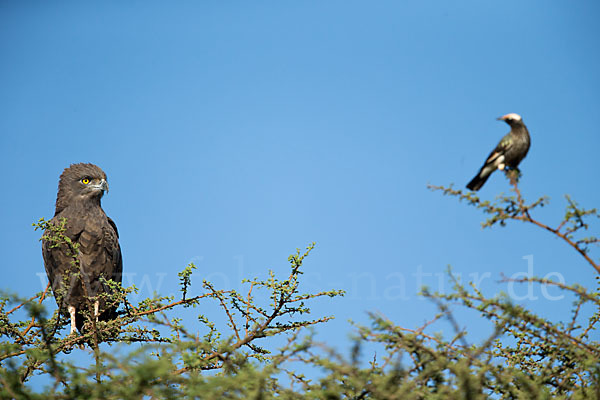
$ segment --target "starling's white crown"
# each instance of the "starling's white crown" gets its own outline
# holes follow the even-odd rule
[[[512,119],[517,121],[521,121],[522,120],[521,116],[515,113],[510,113],[498,118],[501,120],[505,120]]]

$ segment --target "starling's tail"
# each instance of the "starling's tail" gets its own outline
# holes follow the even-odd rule
[[[484,184],[487,180],[491,174],[491,172],[489,173],[484,173],[487,171],[481,170],[467,185],[466,187],[470,190],[474,191],[478,191]]]

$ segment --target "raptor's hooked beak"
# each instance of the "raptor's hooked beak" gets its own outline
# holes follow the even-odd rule
[[[107,182],[105,179],[101,179],[97,184],[91,185],[94,189],[100,190],[104,193],[109,191],[109,187]]]
[[[99,188],[105,192],[108,193],[109,191],[109,187],[107,181],[104,179],[102,179],[99,184]]]

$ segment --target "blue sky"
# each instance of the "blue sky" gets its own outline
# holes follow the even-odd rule
[[[521,114],[532,135],[532,148],[522,165],[522,191],[530,200],[548,194],[552,203],[535,215],[553,225],[563,215],[565,193],[588,208],[600,205],[598,184],[598,112],[600,108],[599,3],[591,1],[482,2],[478,1],[178,2],[6,2],[0,2],[0,110],[0,159],[3,273],[3,286],[26,296],[40,290],[43,267],[38,233],[30,225],[40,217],[52,218],[59,174],[71,163],[92,161],[107,172],[111,193],[103,199],[103,207],[119,226],[126,278],[142,288],[141,295],[175,292],[178,272],[191,260],[198,266],[194,282],[207,277],[223,288],[240,288],[241,277],[266,277],[268,269],[287,273],[287,255],[315,240],[317,247],[304,266],[306,290],[345,289],[347,297],[316,302],[313,316],[335,314],[336,321],[318,331],[322,341],[340,343],[351,331],[347,319],[366,322],[366,311],[380,311],[400,325],[414,328],[434,313],[433,307],[416,296],[419,281],[439,289],[438,277],[450,263],[461,276],[490,273],[482,285],[490,295],[508,288],[496,282],[501,275],[527,271],[530,256],[536,276],[558,271],[566,281],[593,288],[594,271],[580,257],[546,232],[522,224],[482,231],[478,211],[426,189],[427,183],[465,185],[509,127],[494,118],[512,111]],[[538,288],[531,306],[559,320],[570,307],[570,300],[545,300]],[[494,174],[480,193],[490,199],[510,189],[502,174]]]

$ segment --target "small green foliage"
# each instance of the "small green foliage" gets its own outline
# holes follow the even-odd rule
[[[180,281],[182,296],[182,300],[186,301],[186,297],[188,289],[191,284],[191,277],[193,270],[197,268],[193,263],[190,263],[184,270],[178,273]],[[190,304],[188,303],[185,305],[187,306]]]
[[[481,224],[483,228],[491,227],[497,223],[504,227],[509,220],[519,221],[532,224],[544,229],[560,238],[582,255],[595,270],[600,274],[600,263],[596,260],[592,259],[588,254],[591,245],[600,245],[600,239],[594,236],[576,238],[575,234],[582,230],[587,230],[589,226],[587,220],[591,217],[600,218],[600,215],[595,208],[587,210],[578,206],[567,194],[566,198],[567,203],[565,218],[554,227],[543,223],[532,217],[533,211],[538,207],[542,207],[550,201],[545,195],[531,204],[527,204],[521,194],[516,181],[512,181],[514,196],[499,195],[494,202],[481,200],[475,192],[465,192],[455,189],[451,185],[447,187],[431,185],[427,186],[434,191],[442,191],[444,195],[457,197],[461,201],[465,200],[468,204],[481,210],[490,217]]]
[[[501,295],[488,297],[472,283],[463,283],[447,269],[454,290],[449,293],[433,293],[424,287],[421,294],[437,306],[438,312],[420,327],[408,329],[380,314],[371,313],[369,326],[355,325],[354,344],[347,359],[329,345],[313,341],[314,328],[334,317],[307,318],[311,301],[319,297],[336,297],[345,294],[341,289],[307,294],[300,291],[304,262],[314,247],[314,243],[288,257],[289,270],[283,277],[270,270],[265,278],[244,279],[245,291],[217,287],[205,279],[199,292],[193,289],[191,277],[195,266],[191,264],[178,274],[182,297],[156,295],[132,305],[126,299],[138,289],[106,281],[117,297],[108,299],[126,306],[115,320],[94,325],[92,331],[80,336],[61,336],[61,327],[68,323],[62,315],[45,313],[45,305],[51,295],[47,290],[28,299],[0,293],[0,398],[37,398],[136,399],[142,398],[317,399],[600,399],[600,345],[597,340],[600,317],[600,274],[595,289],[532,277],[512,280],[515,284],[551,286],[574,299],[570,315],[543,317]],[[598,270],[591,251],[598,241],[594,236],[580,237],[590,227],[589,218],[598,216],[596,209],[584,210],[568,197],[565,218],[553,228],[533,218],[533,211],[547,203],[545,196],[528,205],[521,196],[513,176],[514,196],[500,196],[492,202],[450,187],[430,187],[463,200],[488,215],[484,228],[514,220],[530,223],[556,235]],[[490,322],[493,332],[478,343],[470,343],[468,331],[451,311],[459,307],[471,310]],[[65,220],[53,227],[41,219],[35,226],[46,231],[53,246],[69,246],[76,266],[77,249],[64,238]],[[66,355],[89,343],[94,348],[94,362],[90,366],[79,367]],[[33,374],[47,375],[50,385],[35,393],[29,384]],[[189,322],[179,311],[185,307],[204,311]],[[209,306],[220,310],[225,323],[207,318]],[[444,334],[433,330],[442,321],[453,330]],[[120,352],[112,351],[106,344],[120,344]],[[280,345],[271,344],[278,337]]]
[[[33,395],[27,383],[34,374],[48,374],[56,383],[43,394],[48,398],[67,396],[91,398],[136,398],[145,394],[174,396],[186,392],[186,380],[202,381],[204,386],[212,388],[217,381],[206,380],[199,375],[204,370],[220,371],[230,377],[242,374],[260,374],[268,382],[268,373],[257,367],[274,365],[274,359],[285,361],[270,346],[257,343],[264,338],[290,333],[293,337],[302,329],[328,321],[330,316],[314,319],[302,319],[301,315],[310,312],[307,303],[316,297],[341,295],[342,291],[299,294],[299,288],[302,263],[315,244],[311,244],[303,254],[298,251],[290,257],[289,274],[282,280],[271,271],[266,280],[246,280],[248,291],[245,296],[234,290],[219,289],[207,281],[202,282],[203,292],[190,297],[192,290],[191,275],[196,266],[189,264],[179,275],[181,297],[178,301],[172,296],[158,296],[144,299],[134,305],[128,302],[127,295],[138,290],[134,287],[124,288],[112,281],[104,281],[115,293],[105,300],[125,304],[125,308],[115,320],[96,323],[84,335],[60,336],[61,328],[69,323],[64,316],[56,311],[49,320],[45,315],[45,302],[50,296],[47,290],[27,300],[6,294],[0,300],[0,352],[0,399],[25,393]],[[197,319],[202,327],[199,332],[189,330],[187,321],[177,315],[177,308],[195,306],[202,301],[204,310],[213,300],[213,307],[221,309],[228,321],[226,329],[218,328],[218,324],[199,313]],[[92,347],[95,359],[95,365],[83,370],[69,363],[68,359],[60,356],[74,351],[87,344]],[[35,227],[46,231],[46,236],[52,237],[52,246],[70,246],[64,238],[66,220],[55,226],[41,220]],[[99,346],[102,342],[123,344],[140,343],[142,347],[125,352],[124,358],[117,357],[109,349]],[[266,291],[272,304],[255,303],[253,292]],[[13,312],[20,308],[26,310],[29,319],[17,320]],[[264,387],[250,386],[239,393],[259,393]],[[219,382],[212,391],[217,394],[219,385],[232,387],[228,380]],[[4,310],[12,304],[18,304],[9,311]],[[76,246],[72,254],[77,260]],[[280,372],[276,367],[268,371]],[[129,364],[135,361],[139,367]]]

